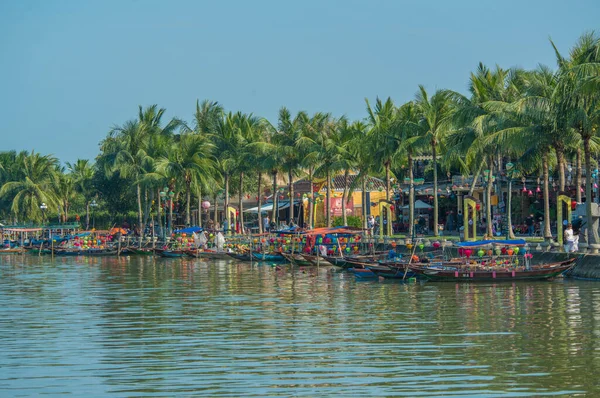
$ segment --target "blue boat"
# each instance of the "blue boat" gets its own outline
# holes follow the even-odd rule
[[[262,253],[254,251],[252,253],[254,259],[258,261],[280,262],[285,262],[287,261],[284,256],[278,253]]]
[[[186,255],[184,251],[180,250],[165,250],[160,253],[160,255],[163,257],[172,258],[176,258],[183,257]]]

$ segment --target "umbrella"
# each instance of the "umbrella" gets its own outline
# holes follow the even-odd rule
[[[124,235],[128,233],[127,232],[125,229],[121,228],[115,228],[117,227],[113,228],[109,231],[109,234],[114,235],[112,234],[120,233]]]

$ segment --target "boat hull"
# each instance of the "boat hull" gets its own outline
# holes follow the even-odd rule
[[[442,267],[410,266],[410,270],[420,276],[433,281],[488,282],[494,282],[524,280],[538,280],[551,279],[560,276],[575,265],[575,258],[566,261],[539,266],[535,266],[530,269],[496,269],[474,270],[466,268],[457,267],[453,269],[452,267]]]

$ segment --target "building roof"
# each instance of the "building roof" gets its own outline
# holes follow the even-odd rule
[[[368,191],[375,191],[386,188],[385,182],[382,180],[368,175],[366,183]],[[344,189],[344,175],[337,175],[332,178],[332,187],[334,191],[342,192]],[[299,192],[309,192],[309,181],[305,178],[294,183],[294,189]],[[325,181],[319,178],[318,182],[314,182],[314,186],[319,188],[320,191],[325,189]],[[352,174],[348,176],[348,185],[349,187],[353,185],[358,175],[356,174]],[[356,182],[357,185],[354,187],[354,191],[360,191],[362,186],[361,182]]]

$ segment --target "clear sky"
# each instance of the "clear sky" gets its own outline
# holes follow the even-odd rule
[[[550,36],[565,54],[583,31],[599,29],[600,0],[412,0],[363,1],[345,0],[211,0],[0,0],[0,150],[23,149],[55,154],[62,162],[97,156],[98,145],[112,126],[136,117],[138,105],[156,104],[167,109],[166,116],[192,120],[196,99],[218,100],[227,110],[250,112],[275,122],[278,109],[285,105],[293,111],[324,111],[358,120],[365,116],[365,98],[391,97],[399,104],[412,98],[421,83],[429,90],[444,88],[465,92],[469,74],[480,61],[493,66],[534,68],[539,62],[555,67],[555,58],[548,40]]]

